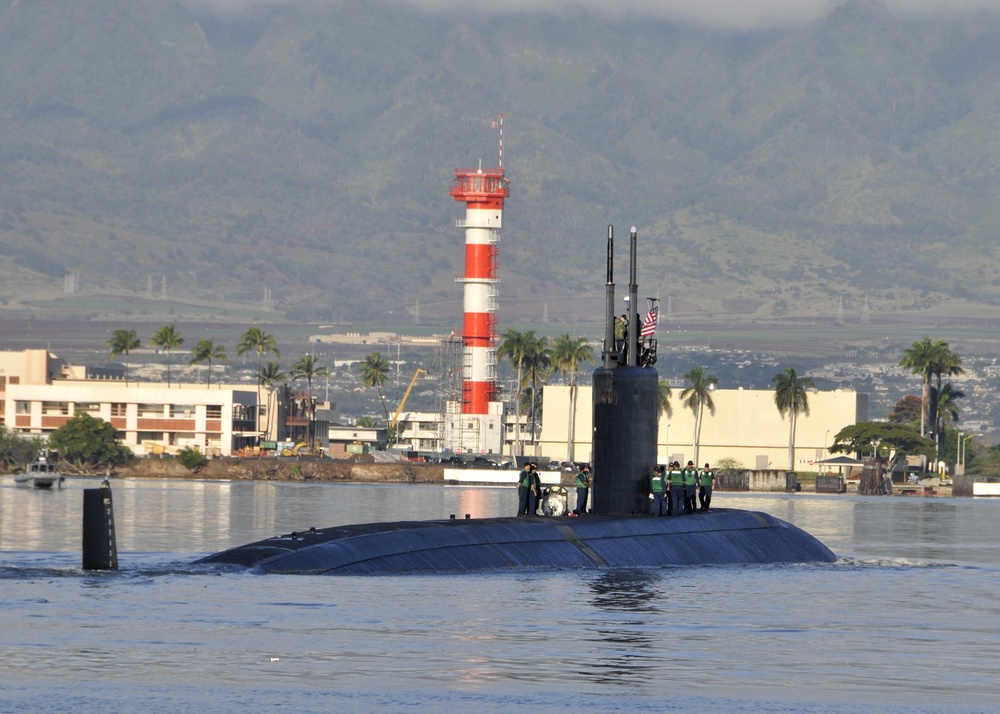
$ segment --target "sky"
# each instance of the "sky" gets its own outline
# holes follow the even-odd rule
[[[828,14],[829,10],[849,0],[499,0],[388,0],[428,11],[453,13],[476,11],[482,13],[510,14],[524,12],[545,12],[554,14],[581,9],[612,18],[646,18],[688,23],[726,31],[747,31],[804,25]],[[894,14],[915,16],[971,14],[978,12],[1000,13],[1000,0],[875,0]],[[303,0],[181,0],[188,6],[210,11],[222,17],[239,17],[263,8],[275,7]],[[335,3],[343,0],[313,0],[319,3]]]

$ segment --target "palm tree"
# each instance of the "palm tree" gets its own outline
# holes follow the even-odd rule
[[[192,351],[192,358],[189,364],[193,364],[207,362],[208,366],[207,384],[210,388],[211,380],[211,369],[213,361],[225,361],[227,357],[224,346],[220,345],[216,346],[213,339],[201,339]]]
[[[933,341],[926,335],[922,340],[916,341],[909,347],[905,349],[898,365],[923,377],[923,390],[921,400],[921,416],[920,433],[922,437],[926,435],[929,413],[931,377],[935,374],[935,370],[947,359],[947,355],[951,354],[947,343],[943,340]]]
[[[960,417],[960,411],[957,400],[965,396],[964,392],[954,388],[951,383],[947,383],[941,388],[932,388],[931,400],[932,406],[934,439],[936,452],[940,454],[940,447],[942,439],[947,429],[953,421],[957,422]]]
[[[665,414],[668,419],[672,416],[673,410],[671,402],[672,395],[672,391],[668,381],[661,379],[658,383],[658,399],[661,414]],[[669,442],[664,446],[666,446],[669,454]],[[669,441],[669,430],[667,436],[667,441]]]
[[[307,379],[310,410],[309,433],[310,449],[315,452],[315,443],[313,434],[315,415],[315,403],[313,399],[312,382],[314,378],[322,377],[328,374],[328,369],[317,362],[315,356],[311,354],[306,354],[290,367],[290,377],[295,380]]]
[[[540,337],[528,344],[525,351],[524,376],[526,384],[530,385],[530,408],[528,412],[530,418],[532,441],[536,444],[535,437],[537,430],[537,422],[539,418],[540,404],[538,397],[540,393],[539,383],[542,377],[550,372],[552,352],[546,337]]]
[[[113,359],[118,356],[124,354],[125,356],[125,377],[126,387],[128,383],[129,355],[131,351],[140,347],[140,341],[137,337],[135,330],[122,329],[118,329],[113,331],[111,338],[103,344],[109,349],[109,357]]]
[[[936,445],[940,444],[941,434],[940,410],[938,402],[939,397],[944,396],[942,381],[943,375],[956,376],[965,372],[962,366],[962,360],[960,356],[946,348],[939,356],[932,368],[936,381],[936,389],[932,391],[928,414],[933,417],[934,440]]]
[[[699,464],[699,449],[700,433],[704,408],[707,406],[712,415],[715,411],[715,406],[711,396],[711,391],[718,382],[717,378],[713,375],[706,373],[701,366],[693,368],[683,376],[691,385],[684,389],[680,395],[685,404],[695,415],[695,424],[693,440],[694,462]]]
[[[181,334],[176,328],[176,324],[166,324],[155,330],[149,342],[154,346],[166,349],[167,355],[168,389],[171,384],[171,351],[182,346],[185,341]]]
[[[568,334],[563,334],[556,338],[553,345],[551,356],[551,366],[553,370],[568,375],[570,379],[570,413],[567,444],[567,461],[574,461],[575,416],[577,391],[577,375],[584,363],[593,363],[593,349],[587,342],[585,338],[573,338]]]
[[[941,433],[955,422],[959,421],[960,417],[960,411],[957,400],[965,396],[964,392],[954,388],[951,383],[946,383],[936,397],[936,412],[938,424],[938,432]]]
[[[271,404],[274,397],[274,389],[277,384],[283,381],[287,376],[281,371],[279,363],[270,361],[260,370],[258,377],[258,384],[268,389],[267,406],[268,423],[270,422]]]
[[[658,385],[658,398],[661,413],[666,415],[668,418],[672,416],[672,406],[671,401],[672,395],[672,391],[667,380],[660,379]]]
[[[384,410],[387,428],[389,421],[388,411],[382,389],[390,380],[391,365],[389,361],[383,358],[379,351],[367,355],[359,366],[360,377],[362,385],[367,388],[376,387]]]
[[[257,326],[252,326],[242,336],[237,348],[237,355],[240,356],[252,350],[257,354],[257,375],[261,375],[261,368],[262,358],[265,353],[270,352],[280,359],[280,352],[277,347],[276,341],[273,335],[265,333]],[[260,379],[258,379],[257,390],[257,431],[261,432],[259,415],[260,395]]]
[[[790,472],[795,470],[794,459],[795,433],[797,417],[799,413],[809,415],[808,399],[806,390],[814,387],[813,379],[806,377],[799,377],[795,369],[788,366],[784,371],[773,376],[771,380],[775,389],[775,403],[783,419],[787,412],[790,420],[789,447],[788,455]]]
[[[501,337],[500,344],[497,353],[498,358],[508,358],[511,363],[517,370],[517,391],[514,397],[515,402],[518,406],[515,423],[515,453],[519,455],[523,453],[520,434],[520,418],[524,411],[520,408],[521,398],[525,388],[524,368],[538,351],[539,339],[532,330],[522,333],[514,329],[508,329]]]

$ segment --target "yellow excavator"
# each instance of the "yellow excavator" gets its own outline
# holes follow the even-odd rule
[[[407,400],[420,374],[427,374],[426,370],[418,368],[410,382],[404,394],[396,411],[389,424],[390,428],[395,427],[397,423]]]

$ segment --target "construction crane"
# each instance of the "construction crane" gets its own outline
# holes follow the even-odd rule
[[[396,411],[389,424],[390,428],[395,427],[397,423],[408,397],[410,394],[420,374],[427,374],[426,370],[419,368],[418,367],[405,392]]]

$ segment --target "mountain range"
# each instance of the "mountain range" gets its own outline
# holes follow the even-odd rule
[[[677,319],[742,321],[866,312],[887,320],[922,315],[1000,316],[1000,169],[1000,16],[986,13],[937,17],[900,16],[872,1],[848,0],[808,24],[736,32],[642,16],[612,19],[581,9],[560,14],[437,12],[390,0],[346,0],[256,4],[244,14],[218,16],[209,5],[171,0],[6,0],[0,14],[0,314],[97,319],[128,315],[362,323],[458,325],[461,313],[462,207],[447,194],[456,167],[499,164],[496,118],[504,114],[503,165],[511,182],[500,243],[500,317],[508,324],[592,321],[603,312],[605,235],[612,223],[623,247],[630,225],[638,227],[641,293],[659,297]],[[627,268],[619,257],[617,283],[627,283]]]

